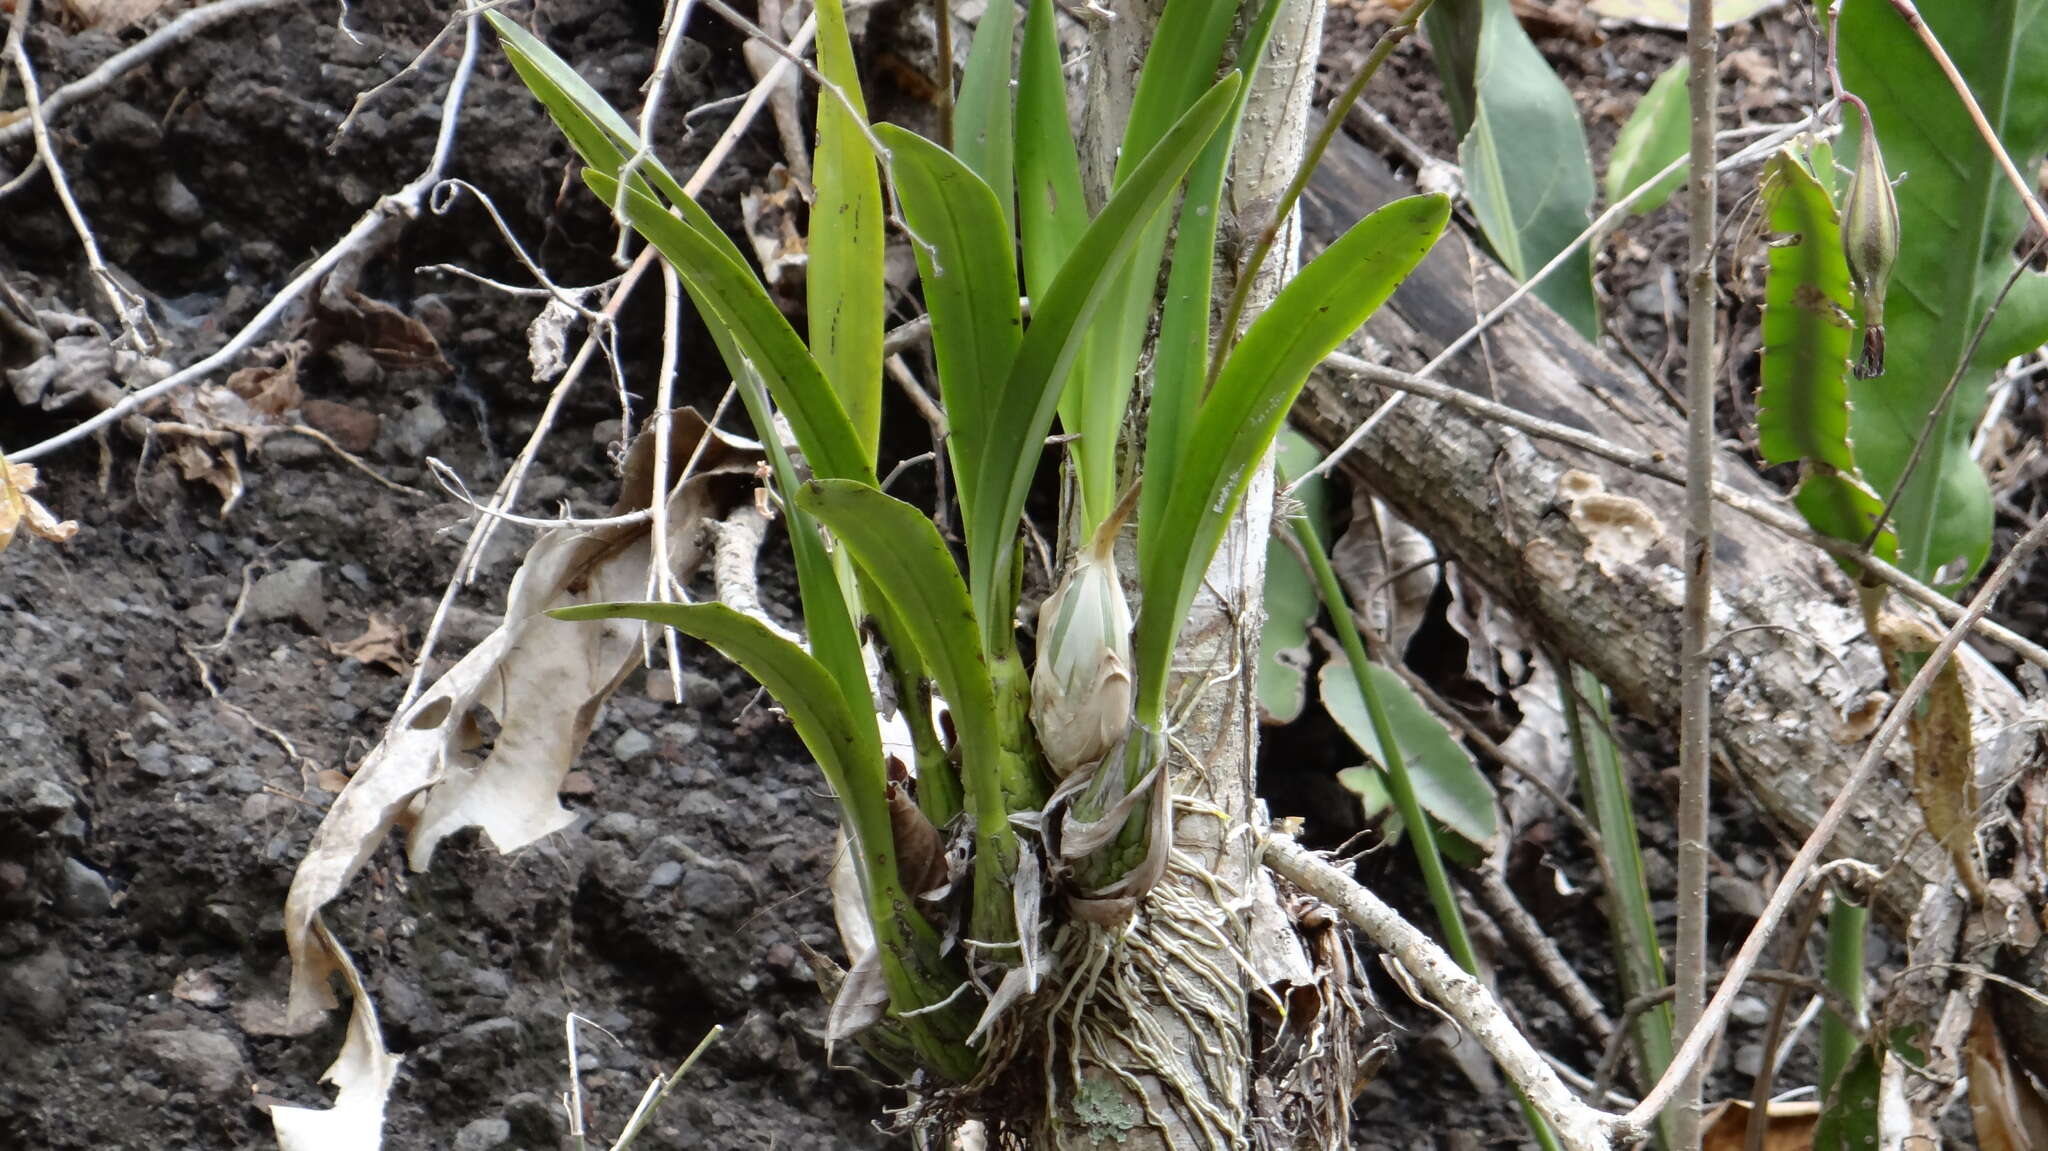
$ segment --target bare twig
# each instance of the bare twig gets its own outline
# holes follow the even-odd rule
[[[1273,871],[1331,906],[1395,957],[1440,1006],[1481,1044],[1555,1131],[1563,1146],[1578,1151],[1601,1151],[1642,1134],[1642,1123],[1632,1117],[1618,1120],[1581,1102],[1522,1033],[1516,1028],[1483,984],[1465,972],[1435,943],[1370,891],[1284,834],[1275,833],[1263,840],[1263,860]]]
[[[171,48],[213,25],[242,14],[292,6],[296,0],[219,0],[185,12],[135,44],[109,58],[86,75],[52,92],[43,103],[43,115],[52,120],[77,102],[96,95],[110,87],[123,76]],[[24,119],[0,126],[0,147],[28,137],[33,128]]]
[[[1683,557],[1684,592],[1680,661],[1679,799],[1677,806],[1677,923],[1675,939],[1675,1034],[1684,1038],[1699,1033],[1707,979],[1708,823],[1711,780],[1710,605],[1713,592],[1713,530],[1718,313],[1714,258],[1718,192],[1714,135],[1719,101],[1718,40],[1711,0],[1690,0],[1687,36],[1691,122],[1690,133],[1689,245],[1686,488]],[[1699,1060],[1678,1083],[1671,1129],[1674,1146],[1682,1150],[1699,1147],[1704,1060]]]
[[[2018,541],[1972,599],[1962,619],[1950,627],[1909,685],[1893,704],[1885,720],[1792,861],[1733,961],[1728,965],[1727,976],[1682,1044],[1664,1076],[1627,1118],[1636,1125],[1648,1122],[1671,1101],[1683,1079],[1701,1064],[1707,1045],[1723,1024],[1740,987],[1777,930],[1791,904],[1806,883],[1858,793],[1884,761],[1890,745],[1904,727],[1975,621],[1980,619],[2036,550],[2048,541],[2048,520],[2043,520]]]
[[[1553,272],[1564,265],[1578,249],[1598,239],[1636,203],[1689,163],[1688,157],[1676,159],[1605,210],[1585,230],[1475,322],[1473,326],[1451,341],[1415,374],[1425,379],[1433,376],[1530,295]],[[1790,124],[1745,126],[1722,134],[1723,139],[1763,136],[1715,165],[1717,172],[1733,171],[1768,155],[1774,148],[1811,127],[1805,119]],[[1309,478],[1333,470],[1404,398],[1396,395],[1383,403],[1319,462],[1290,484],[1290,491]]]
[[[81,244],[90,270],[119,323],[129,346],[138,351],[152,351],[158,341],[142,299],[114,276],[103,259],[96,237],[74,196],[51,137],[35,71],[24,46],[23,34],[33,0],[17,0],[17,5],[5,46],[21,83],[26,117],[35,142],[37,155]]]
[[[1620,1033],[1615,1022],[1608,1018],[1598,999],[1564,957],[1560,949],[1518,899],[1499,871],[1484,867],[1469,876],[1471,890],[1482,908],[1558,995],[1561,1004],[1597,1044],[1611,1045]]]
[[[14,460],[29,461],[88,437],[130,415],[158,397],[204,379],[231,363],[327,276],[329,272],[380,233],[387,221],[395,216],[416,217],[430,190],[439,180],[451,154],[462,101],[474,69],[479,40],[476,18],[469,18],[464,52],[444,98],[440,129],[432,159],[420,176],[390,195],[382,198],[338,241],[286,284],[244,327],[211,354],[153,384],[125,395],[119,402],[59,434],[9,454]]]
[[[2017,191],[2037,230],[2048,234],[2048,208],[2044,208],[2030,180],[2022,174],[2000,140],[1997,132],[1989,122],[1975,96],[1942,45],[1927,26],[1912,0],[1890,0],[1891,4],[1927,49],[1964,105],[1978,133],[2000,168],[2005,178]]]

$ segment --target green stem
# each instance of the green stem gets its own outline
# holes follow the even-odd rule
[[[1465,972],[1479,978],[1479,964],[1436,841],[1434,827],[1420,805],[1402,753],[1374,679],[1367,672],[1368,663],[1363,641],[1323,542],[1307,517],[1295,517],[1290,526],[1305,553],[1369,714],[1386,769],[1388,789],[1403,820],[1450,954]],[[1560,1146],[1554,1133],[1518,1088],[1517,1097],[1531,1133],[1546,1151],[1556,1151]],[[1426,0],[1421,0],[1410,11],[1428,7]]]
[[[1609,919],[1623,998],[1627,1002],[1661,990],[1668,984],[1639,847],[1627,776],[1611,737],[1612,724],[1605,686],[1586,669],[1560,662],[1560,700],[1582,795],[1599,831],[1609,882]],[[1631,1034],[1645,1084],[1655,1082],[1670,1064],[1674,1051],[1671,1008],[1665,1004],[1638,1014]],[[1665,1147],[1675,1146],[1669,1114],[1659,1117],[1659,1135]],[[1590,732],[1580,703],[1591,713]]]
[[[1349,110],[1392,52],[1413,31],[1435,0],[1415,0],[1403,15],[1383,33],[1350,85],[1325,109],[1324,120],[1272,214],[1265,223],[1251,255],[1239,272],[1219,330],[1215,354],[1211,357],[1202,393],[1205,397],[1214,386],[1236,338],[1252,287],[1312,176],[1336,134],[1341,131]]]
[[[1866,1009],[1865,944],[1869,915],[1869,906],[1854,901],[1849,893],[1838,887],[1828,917],[1827,952],[1824,976],[1828,985],[1840,994],[1860,1017]],[[1858,1020],[1845,1020],[1831,1007],[1824,1012],[1822,1020],[1819,1095],[1825,1103],[1862,1042],[1854,1028]]]

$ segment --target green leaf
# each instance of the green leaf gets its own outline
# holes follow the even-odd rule
[[[1160,313],[1159,335],[1153,351],[1152,391],[1147,405],[1141,475],[1145,477],[1138,512],[1140,522],[1161,514],[1174,485],[1180,457],[1193,425],[1207,379],[1212,345],[1211,315],[1214,299],[1217,240],[1225,184],[1250,83],[1241,88],[1230,116],[1191,169],[1174,234],[1172,259]],[[1238,51],[1238,58],[1262,66],[1282,0],[1265,0]]]
[[[1045,293],[1088,225],[1088,212],[1081,181],[1078,157],[1070,129],[1064,71],[1056,30],[1056,0],[1031,0],[1019,68],[1016,121],[1018,219],[1023,251],[1024,282],[1034,297]]]
[[[1768,228],[1780,237],[1769,247],[1767,286],[1763,317],[1763,349],[1758,414],[1759,451],[1769,464],[1810,460],[1850,473],[1856,467],[1849,441],[1848,362],[1855,330],[1854,306],[1836,206],[1795,148],[1787,145],[1766,162],[1761,187]]]
[[[897,873],[878,732],[871,715],[857,715],[824,665],[756,620],[721,603],[603,603],[561,609],[549,614],[567,620],[635,618],[673,627],[718,649],[762,684],[788,716],[840,801],[843,819],[859,847],[862,877],[870,918],[884,953],[883,969],[892,1004],[927,1066],[958,1081],[971,1077],[978,1060],[962,1041],[965,1033],[958,1014],[915,1011],[943,1003],[953,990],[943,979],[961,977],[941,954],[941,941],[932,927],[917,912]]]
[[[1394,671],[1375,665],[1366,667],[1382,700],[1421,807],[1446,828],[1481,848],[1489,847],[1498,831],[1494,788],[1461,745]],[[1321,699],[1335,721],[1367,756],[1383,766],[1384,756],[1349,662],[1335,657],[1324,664],[1318,676]]]
[[[1061,428],[1080,437],[1069,449],[1078,476],[1079,496],[1078,530],[1089,533],[1106,518],[1121,493],[1117,449],[1146,339],[1155,315],[1159,268],[1172,219],[1162,214],[1142,224],[1129,264],[1120,270],[1095,322],[1061,404]],[[1168,0],[1137,83],[1118,158],[1113,186],[1120,188],[1164,134],[1207,88],[1238,14],[1235,0]],[[1237,112],[1233,111],[1220,135],[1233,135]],[[1228,155],[1228,143],[1215,146]]]
[[[1010,89],[1014,39],[1014,7],[1008,2],[989,4],[975,33],[963,73],[956,108],[954,148],[957,155],[992,190],[1000,206],[1007,238],[1015,215],[1013,169],[1015,154],[1012,103]]]
[[[785,415],[813,471],[820,476],[873,480],[873,473],[858,434],[820,368],[752,272],[728,258],[718,246],[642,192],[629,190],[625,199],[629,222],[668,258],[708,321],[724,329],[736,348],[758,370]],[[616,180],[592,169],[585,172],[585,181],[609,203],[619,188]],[[737,379],[745,370],[739,365],[727,363]]]
[[[1362,220],[1299,272],[1243,335],[1196,416],[1162,516],[1139,524],[1139,560],[1142,586],[1148,590],[1137,623],[1135,650],[1139,722],[1156,723],[1162,714],[1172,649],[1203,575],[1222,538],[1255,463],[1264,455],[1312,369],[1367,319],[1429,251],[1448,220],[1449,201],[1441,195],[1399,199]]]
[[[640,619],[671,627],[719,649],[762,685],[789,716],[800,738],[817,761],[848,814],[848,825],[864,830],[887,826],[880,740],[872,717],[855,715],[833,678],[816,659],[757,620],[721,603],[600,603],[560,609],[549,614],[564,620]]]
[[[884,123],[876,129],[892,151],[892,170],[907,223],[930,247],[914,245],[932,331],[933,350],[949,429],[948,449],[959,490],[965,528],[970,542],[982,532],[1007,530],[980,521],[977,483],[980,465],[996,432],[991,420],[996,396],[993,385],[1009,375],[1023,337],[1014,246],[1000,208],[989,188],[962,160],[916,134]]]
[[[822,0],[816,7],[818,68],[845,93],[853,111],[830,97],[819,98],[813,176],[815,198],[811,208],[806,285],[811,351],[850,419],[871,469],[876,457],[880,424],[884,313],[887,302],[883,276],[884,230],[882,198],[876,161],[865,135],[865,110],[841,0]]]
[[[1878,1048],[1866,1043],[1857,1049],[1835,1088],[1824,1101],[1812,1144],[1814,1151],[1863,1151],[1880,1146],[1880,1117],[1881,1062]]]
[[[1646,183],[1674,161],[1686,156],[1689,150],[1690,111],[1688,90],[1689,62],[1681,57],[1656,79],[1620,129],[1608,161],[1604,196],[1611,205]],[[1664,204],[1684,182],[1688,167],[1681,166],[1635,203],[1631,210],[1636,215],[1648,214]]]
[[[1514,14],[1508,0],[1443,0],[1425,17],[1448,90],[1471,93],[1471,119],[1458,147],[1469,201],[1487,241],[1513,276],[1524,281],[1576,241],[1589,224],[1594,181],[1582,124],[1569,91],[1554,74]],[[1559,268],[1535,287],[1535,294],[1590,338],[1598,335],[1598,310],[1592,287],[1590,255],[1580,244]],[[1450,28],[1459,39],[1447,42],[1438,37],[1438,28]]]
[[[1130,259],[1146,223],[1157,217],[1187,170],[1227,113],[1239,84],[1235,72],[1216,83],[1158,143],[1104,205],[1042,299],[1035,300],[1032,321],[995,404],[989,427],[1001,430],[1003,451],[992,441],[971,487],[977,507],[971,516],[989,527],[969,540],[969,571],[977,615],[990,638],[985,650],[1001,650],[1011,630],[1009,605],[1011,544],[1067,372],[1080,348],[1087,326],[1108,295],[1115,274]]]
[[[1762,332],[1763,349],[1757,422],[1760,454],[1771,464],[1801,462],[1801,480],[1793,500],[1817,532],[1859,544],[1869,537],[1884,502],[1862,482],[1849,436],[1848,361],[1855,335],[1854,302],[1835,203],[1798,147],[1786,146],[1766,163],[1760,188],[1768,228],[1780,238],[1769,248]],[[1896,558],[1896,538],[1888,530],[1875,541],[1876,553],[1888,560]],[[1857,566],[1844,561],[1843,566],[1854,574]]]
[[[951,554],[932,523],[921,511],[872,487],[852,482],[827,480],[805,486],[797,502],[831,529],[887,599],[918,648],[949,705],[957,732],[968,807],[975,815],[979,857],[994,865],[977,869],[976,930],[978,938],[1010,938],[1014,931],[1007,885],[1018,855],[1009,814],[1043,802],[1036,788],[1012,797],[1006,789],[993,688],[969,596]],[[1001,899],[984,898],[999,891]],[[991,936],[983,931],[1010,932]]]
[[[1268,541],[1264,602],[1266,622],[1262,630],[1257,685],[1262,721],[1271,724],[1290,724],[1302,714],[1307,700],[1307,677],[1311,661],[1310,628],[1322,610],[1313,576],[1276,531]],[[1323,457],[1319,449],[1301,433],[1285,427],[1276,438],[1276,471],[1287,476],[1302,476]],[[1294,493],[1320,536],[1328,530],[1328,484],[1319,475],[1301,485]]]
[[[1916,36],[1888,4],[1846,4],[1838,25],[1843,84],[1868,104],[1889,170],[1908,174],[1896,187],[1902,242],[1886,303],[1886,372],[1853,385],[1851,429],[1862,471],[1876,492],[1888,494],[1898,485],[1914,445],[1977,328],[2015,264],[2013,251],[2024,226],[2022,208],[1957,96]],[[2004,327],[1966,369],[1894,511],[1903,567],[1954,590],[1981,568],[1991,540],[1992,509],[1988,483],[1967,448],[2000,355],[2048,342],[2048,309],[2037,307],[2039,276],[2025,273],[2018,293],[2033,330]],[[1922,16],[1958,67],[2021,172],[2035,171],[2048,144],[2048,35],[2042,35],[2048,7],[2042,0],[1988,0],[1974,5],[1923,5]]]

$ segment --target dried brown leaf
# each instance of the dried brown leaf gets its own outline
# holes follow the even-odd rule
[[[1980,902],[1985,894],[1984,880],[1975,852],[1978,807],[1971,706],[1959,659],[1950,659],[1939,671],[1931,689],[1908,721],[1908,736],[1914,751],[1913,791],[1931,835],[1949,854],[1967,891]],[[1907,655],[1925,655],[1937,647],[1941,636],[1919,620],[1888,614],[1878,619],[1877,636],[1895,690],[1901,691],[1913,675],[1902,660]]]
[[[33,536],[53,542],[66,542],[76,534],[79,525],[74,521],[58,521],[40,501],[28,494],[39,485],[37,470],[33,465],[9,463],[0,455],[0,552],[4,552],[24,525]]]
[[[1434,566],[1424,566],[1436,556],[1433,544],[1417,530],[1393,514],[1382,502],[1362,491],[1355,492],[1349,526],[1331,552],[1332,565],[1352,603],[1358,606],[1373,629],[1386,639],[1392,651],[1402,651],[1423,620],[1438,579]]]
[[[897,854],[897,870],[900,879],[913,897],[932,891],[946,884],[948,879],[947,853],[939,832],[917,805],[905,787],[892,784],[888,792],[889,816]]]
[[[301,406],[303,395],[299,382],[299,361],[307,347],[305,341],[284,341],[269,348],[278,357],[278,363],[253,365],[236,371],[226,379],[227,388],[248,403],[257,412],[270,417],[278,417]]]
[[[405,675],[411,668],[405,650],[405,630],[380,613],[371,612],[363,633],[353,639],[327,645],[334,654],[366,664],[381,665],[396,674]]]
[[[505,621],[408,707],[364,760],[327,813],[294,877],[284,919],[294,968],[289,1013],[295,1025],[334,1005],[328,978],[339,968],[337,954],[321,942],[320,911],[338,896],[401,819],[409,825],[408,854],[413,869],[425,870],[439,841],[457,830],[477,825],[500,851],[510,851],[566,827],[573,820],[556,796],[602,705],[641,656],[641,623],[626,620],[573,624],[544,614],[572,604],[640,599],[645,591],[651,557],[650,527],[643,522],[592,529],[553,528],[538,536],[508,591]],[[698,471],[668,501],[673,567],[686,575],[700,560],[698,524],[717,513],[721,479],[750,474],[758,459],[720,438],[707,445]],[[629,459],[622,505],[644,507],[652,491],[649,436],[641,436]],[[683,412],[675,422],[675,452],[685,459],[707,430],[695,412]],[[500,727],[487,752],[474,746],[479,711],[494,715]]]
[[[2048,1099],[2044,1099],[2034,1079],[2012,1061],[1988,1003],[1978,1003],[1967,1042],[1969,1099],[1980,1151],[2048,1151]]]
[[[1766,1110],[1763,1151],[1810,1151],[1813,1145],[1820,1114],[1819,1104],[1810,1101],[1769,1104]],[[1727,1100],[1708,1109],[1702,1121],[1702,1151],[1743,1151],[1753,1106],[1746,1100]]]

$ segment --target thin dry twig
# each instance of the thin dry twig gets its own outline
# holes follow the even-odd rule
[[[479,37],[476,17],[469,18],[464,52],[444,98],[440,129],[432,159],[418,178],[374,204],[342,238],[320,255],[277,292],[244,327],[211,354],[149,386],[131,392],[115,404],[59,434],[9,454],[12,459],[33,460],[91,436],[136,412],[151,401],[185,386],[202,381],[228,365],[293,308],[336,267],[379,234],[393,217],[415,218],[433,186],[438,183],[451,155],[461,106],[478,54]]]
[[[43,116],[53,120],[74,104],[105,91],[126,74],[213,25],[242,14],[292,6],[296,0],[220,0],[185,12],[135,44],[107,59],[86,75],[51,92],[43,102]],[[0,146],[11,144],[28,136],[33,128],[25,119],[0,126]]]
[[[1701,1064],[1706,1047],[1724,1023],[1740,987],[1780,925],[1790,905],[1811,876],[1833,836],[1860,791],[1884,761],[1890,745],[1904,727],[1976,620],[1980,619],[2036,550],[2048,541],[2048,521],[2041,522],[2020,539],[1972,599],[1963,618],[1951,627],[1888,712],[1886,719],[1785,872],[1694,1029],[1685,1038],[1664,1076],[1627,1118],[1637,1124],[1646,1123],[1670,1103],[1682,1080]]]
[[[1677,806],[1677,922],[1675,936],[1675,1036],[1687,1037],[1700,1032],[1707,980],[1708,841],[1711,786],[1711,619],[1716,411],[1718,291],[1715,263],[1718,188],[1714,134],[1719,102],[1718,39],[1711,0],[1689,0],[1686,38],[1691,119],[1688,214],[1687,407],[1685,525],[1682,552],[1684,585],[1680,657],[1679,796]],[[1704,1060],[1696,1060],[1692,1069],[1677,1083],[1671,1138],[1680,1149],[1699,1146]]]

